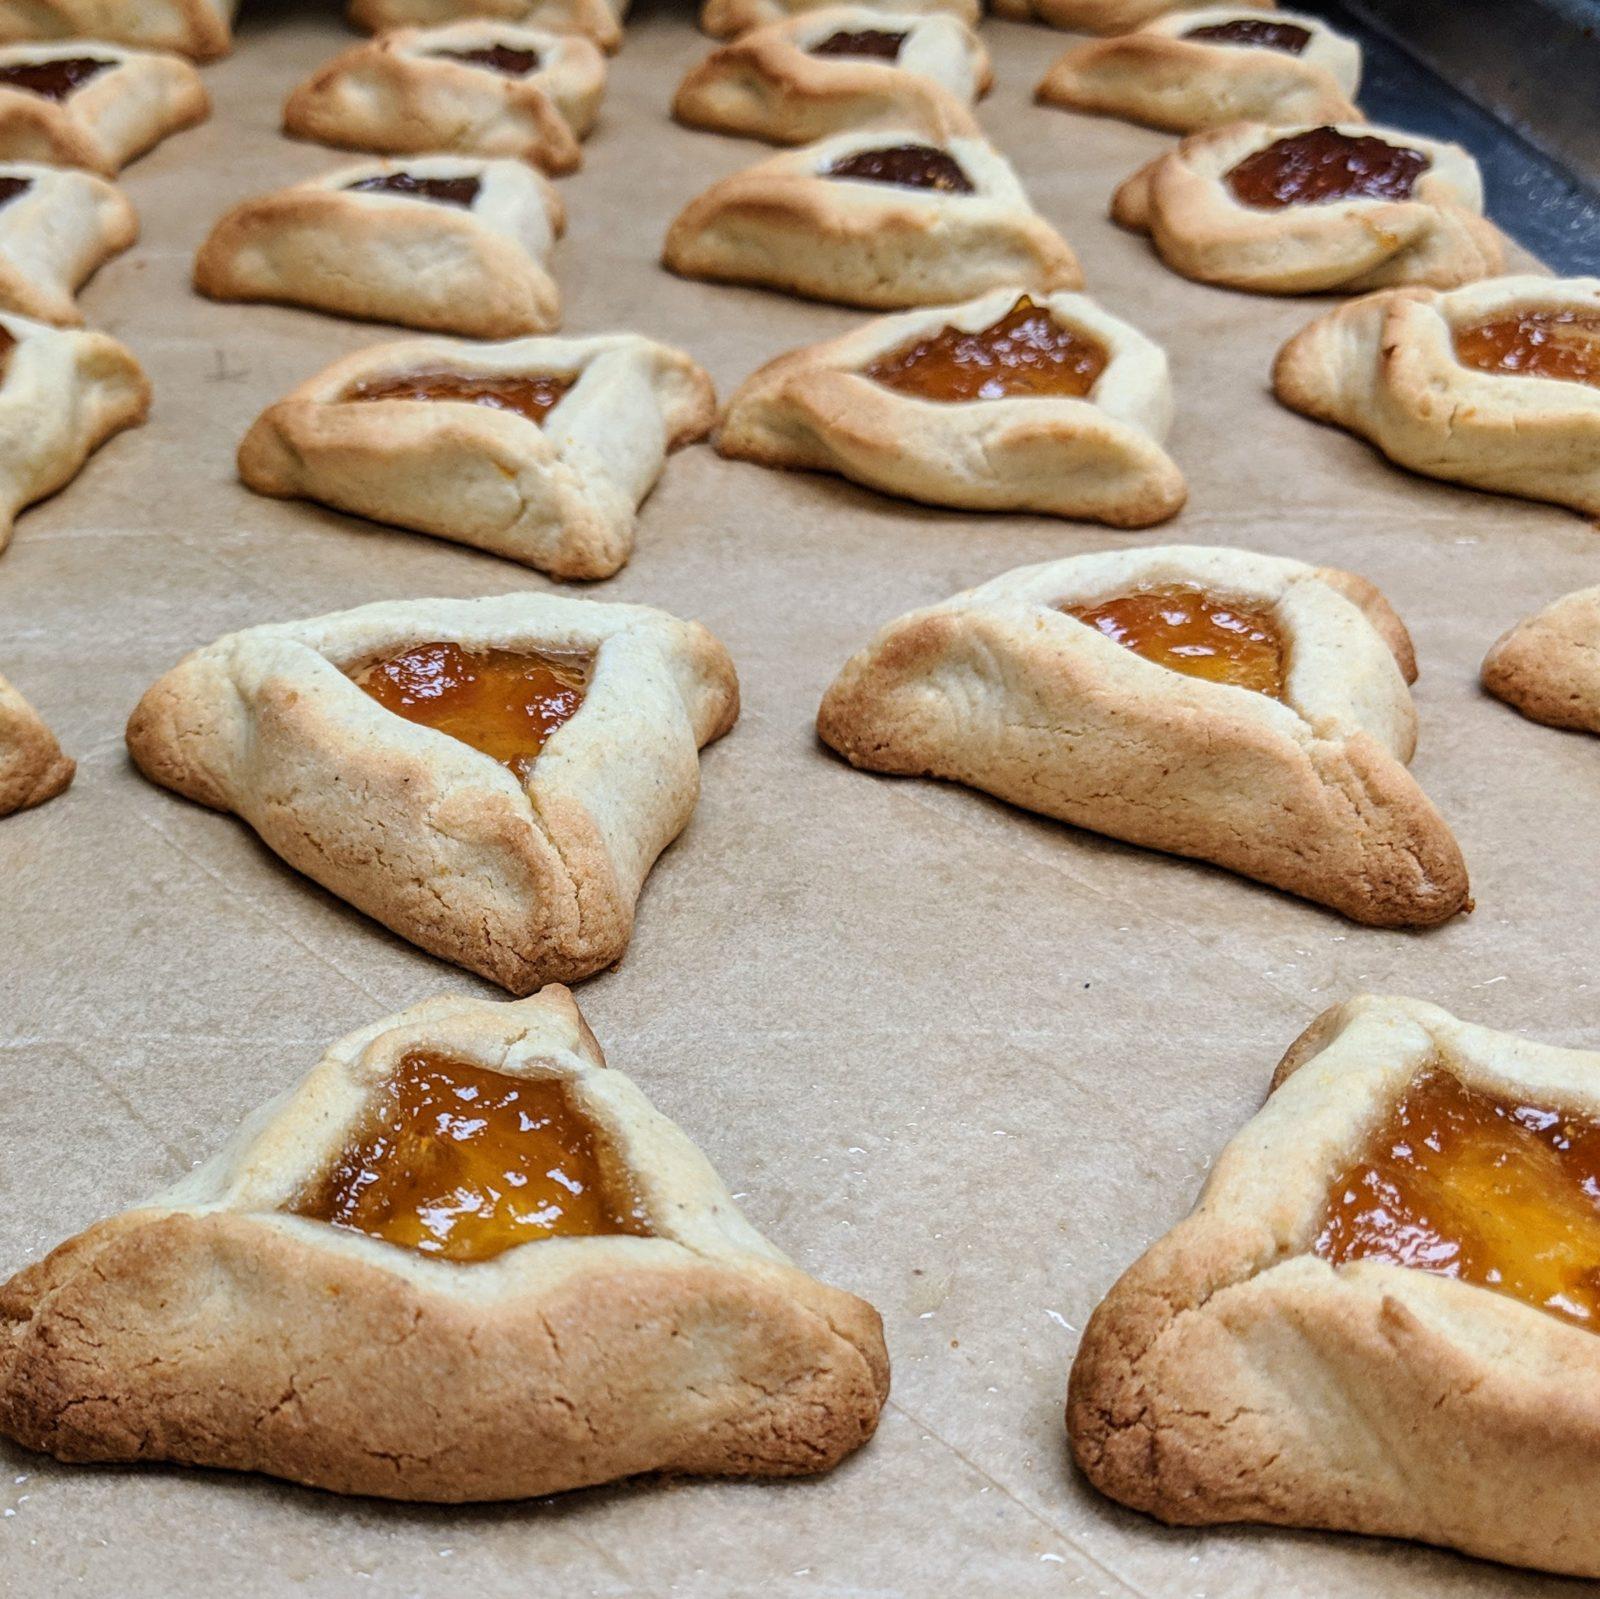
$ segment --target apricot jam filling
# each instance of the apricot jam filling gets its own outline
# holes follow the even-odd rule
[[[526,77],[540,67],[540,56],[537,51],[498,44],[465,50],[440,49],[431,53],[438,59],[445,59],[491,71],[510,77]]]
[[[23,195],[32,187],[32,180],[12,177],[0,177],[0,208]]]
[[[974,333],[947,325],[875,358],[861,375],[894,390],[927,400],[961,403],[1018,396],[1086,396],[1109,362],[1108,352],[1098,341],[1060,325],[1049,312],[1023,295],[1001,319]]]
[[[903,144],[859,151],[841,158],[828,168],[825,176],[957,194],[973,194],[974,186],[962,168],[949,153],[936,147],[919,144]]]
[[[1227,22],[1198,26],[1181,35],[1185,40],[1271,49],[1297,55],[1304,51],[1312,36],[1309,30],[1293,24],[1253,19],[1235,19]]]
[[[1367,135],[1349,135],[1327,125],[1301,133],[1287,136],[1245,157],[1225,174],[1226,185],[1240,204],[1261,209],[1280,209],[1296,205],[1319,204],[1354,198],[1409,199],[1417,180],[1432,164],[1427,154]]]
[[[0,68],[0,87],[14,88],[56,101],[64,100],[86,82],[118,63],[112,61],[88,57],[64,57],[30,62],[14,63]]]
[[[1332,1184],[1314,1253],[1335,1265],[1365,1258],[1460,1279],[1497,1291],[1592,1329],[1600,1313],[1600,1123],[1469,1088],[1447,1070],[1431,1068],[1415,1079],[1360,1153]]]
[[[473,176],[445,177],[425,177],[402,171],[360,179],[345,186],[348,191],[385,193],[468,209],[474,204],[481,187],[480,179]]]
[[[894,61],[898,56],[907,33],[874,29],[840,30],[810,48],[809,53],[815,56],[869,58]]]
[[[339,398],[346,401],[408,400],[468,403],[514,412],[541,426],[549,412],[572,387],[577,377],[565,375],[471,375],[435,370],[354,382]]]
[[[1156,664],[1190,676],[1244,688],[1281,700],[1285,695],[1288,647],[1274,616],[1268,610],[1231,601],[1190,585],[1172,585],[1135,591],[1094,605],[1062,606],[1063,610],[1113,641]]]
[[[409,1053],[379,1089],[329,1169],[286,1209],[453,1262],[487,1261],[517,1246],[553,1238],[610,1235],[649,1236],[652,1229],[621,1163],[601,1150],[593,1127],[562,1080],[514,1077],[429,1051]]]
[[[8,369],[11,355],[18,341],[5,328],[0,327],[0,381],[3,381]]]
[[[1454,337],[1455,356],[1462,365],[1493,374],[1530,375],[1600,387],[1600,312],[1571,310],[1539,310],[1489,320],[1456,330]]]
[[[497,760],[524,782],[549,738],[582,707],[589,679],[593,657],[498,649],[470,650],[450,641],[418,644],[351,673],[353,681],[384,708],[412,722],[438,730]]]

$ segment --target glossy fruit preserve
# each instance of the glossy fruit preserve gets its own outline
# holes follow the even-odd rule
[[[947,325],[935,334],[920,337],[880,356],[863,369],[863,376],[892,389],[926,400],[961,403],[1017,396],[1086,396],[1107,366],[1108,353],[1098,341],[1063,326],[1025,295],[1000,320],[974,333]]]
[[[1455,356],[1462,365],[1494,374],[1530,375],[1600,387],[1600,311],[1540,310],[1489,320],[1455,330],[1454,339]]]
[[[907,33],[875,29],[840,30],[811,47],[809,53],[815,56],[870,58],[886,60],[896,60]]]
[[[499,649],[470,650],[450,641],[419,644],[352,673],[353,681],[385,708],[406,719],[441,731],[494,758],[525,782],[546,741],[583,705],[592,659]]]
[[[57,101],[63,100],[88,81],[116,64],[112,61],[87,57],[64,57],[30,62],[19,62],[0,67],[0,86],[18,89]]]
[[[1175,585],[1136,591],[1094,605],[1062,607],[1066,612],[1149,661],[1190,676],[1232,685],[1281,699],[1286,687],[1288,650],[1279,626],[1269,610],[1233,602],[1193,586]]]
[[[288,1207],[291,1212],[363,1232],[380,1239],[460,1263],[489,1260],[516,1246],[556,1237],[651,1233],[640,1202],[617,1162],[601,1161],[594,1130],[561,1080],[513,1077],[428,1051],[406,1055],[392,1076],[376,1091],[368,1110],[325,1175]]]
[[[1293,24],[1241,18],[1221,23],[1198,26],[1185,32],[1181,37],[1192,41],[1272,49],[1297,55],[1303,52],[1312,36],[1309,30]]]
[[[827,169],[826,176],[950,193],[968,194],[974,192],[972,183],[960,166],[949,153],[936,147],[917,144],[904,144],[888,147],[859,151],[840,159]]]
[[[497,44],[465,50],[440,49],[432,52],[436,58],[446,59],[492,71],[511,77],[524,77],[537,70],[540,64],[538,51]]]
[[[1418,1077],[1350,1166],[1333,1183],[1314,1253],[1335,1264],[1366,1258],[1456,1278],[1496,1290],[1591,1328],[1600,1314],[1600,1124],[1471,1089],[1449,1072],[1435,1067]]]
[[[402,171],[360,179],[345,186],[349,191],[384,193],[470,209],[477,197],[481,186],[479,178],[472,176],[446,177],[425,177]]]
[[[573,385],[576,377],[556,375],[471,375],[433,370],[362,380],[350,386],[340,398],[350,401],[406,400],[468,403],[514,412],[539,425],[548,414]]]
[[[1242,205],[1269,210],[1356,198],[1407,199],[1417,180],[1431,165],[1430,158],[1420,151],[1390,144],[1372,136],[1346,134],[1329,125],[1284,137],[1244,158],[1226,173],[1224,182]]]

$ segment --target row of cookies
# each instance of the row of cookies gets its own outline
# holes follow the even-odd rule
[[[87,39],[138,49],[171,52],[205,62],[228,54],[239,0],[4,0],[0,5],[0,46]],[[349,0],[347,12],[351,24],[376,32],[405,27],[447,24],[478,13],[589,38],[608,52],[618,47],[627,0],[498,0],[361,0]]]
[[[620,957],[631,936],[635,903],[653,861],[689,820],[698,790],[696,750],[730,730],[738,711],[738,683],[726,651],[705,629],[645,608],[524,593],[492,600],[395,602],[230,635],[188,657],[149,690],[128,724],[129,751],[146,776],[195,800],[240,814],[283,859],[413,942],[518,992],[587,976]],[[1374,586],[1348,573],[1240,551],[1160,546],[1076,557],[1010,572],[951,600],[896,619],[844,667],[823,699],[816,726],[823,741],[860,769],[956,779],[1037,812],[1141,845],[1211,861],[1376,926],[1434,926],[1467,906],[1467,873],[1449,828],[1404,769],[1416,746],[1415,658],[1406,629]],[[1592,728],[1600,714],[1591,647],[1597,602],[1592,590],[1518,626],[1491,650],[1483,674],[1488,688],[1540,720]],[[31,804],[66,784],[59,749],[14,705],[9,792]]]

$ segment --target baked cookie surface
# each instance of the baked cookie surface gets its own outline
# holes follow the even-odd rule
[[[1114,116],[1173,132],[1188,133],[1244,120],[1279,126],[1359,122],[1354,99],[1361,72],[1360,46],[1315,18],[1298,13],[1221,7],[1163,15],[1130,33],[1073,47],[1053,65],[1035,91],[1038,101],[1076,111]]]
[[[992,10],[997,17],[1020,22],[1038,22],[1066,30],[1110,35],[1127,33],[1161,17],[1212,8],[1216,0],[993,0]],[[1275,10],[1275,0],[1242,0],[1237,11]]]
[[[242,202],[218,221],[196,257],[194,279],[198,290],[216,299],[277,302],[434,331],[493,339],[549,331],[560,322],[560,294],[548,267],[549,254],[565,226],[565,206],[548,180],[517,161],[437,155],[360,163]]]
[[[603,578],[618,570],[632,551],[637,507],[656,482],[669,451],[707,435],[715,414],[715,396],[708,375],[684,354],[634,334],[581,339],[535,338],[488,346],[429,339],[385,345],[342,359],[263,412],[239,448],[240,475],[258,493],[312,498],[341,509],[490,550],[563,578]]]
[[[57,326],[78,326],[84,320],[73,295],[103,263],[129,247],[138,236],[138,218],[119,189],[97,176],[84,172],[28,163],[0,162],[0,309]]]
[[[1070,246],[1032,207],[1013,169],[987,141],[962,127],[935,138],[920,129],[884,127],[846,132],[776,156],[714,184],[684,209],[669,227],[662,264],[682,276],[766,287],[817,299],[876,310],[958,301],[1002,284],[1026,283],[1042,292],[1081,286],[1082,275]]]
[[[1280,1063],[1269,1100],[1216,1159],[1196,1208],[1125,1273],[1089,1320],[1071,1372],[1066,1423],[1077,1464],[1100,1491],[1172,1524],[1259,1522],[1415,1538],[1495,1560],[1588,1577],[1600,1576],[1600,1539],[1586,1510],[1600,1484],[1600,1345],[1595,1344],[1595,1204],[1585,1189],[1600,1142],[1600,1054],[1548,1046],[1469,1024],[1416,999],[1360,996],[1315,1020]]]
[[[0,0],[0,44],[65,39],[88,39],[150,50],[172,51],[201,61],[226,55],[231,47],[231,28],[238,0]]]
[[[1358,292],[1408,283],[1448,288],[1499,272],[1504,253],[1500,232],[1483,217],[1482,179],[1473,158],[1459,146],[1358,122],[1296,129],[1242,122],[1189,135],[1173,150],[1135,173],[1116,191],[1111,215],[1118,224],[1149,235],[1164,264],[1187,278],[1256,293]]]
[[[1600,514],[1600,277],[1559,279],[1519,274],[1483,281],[1444,293],[1410,288],[1366,296],[1319,317],[1286,343],[1274,363],[1274,391],[1285,405],[1315,419],[1340,426],[1373,444],[1395,463],[1427,476],[1563,505],[1589,515]]]
[[[738,714],[738,682],[724,648],[705,628],[652,609],[527,592],[477,600],[432,599],[374,604],[321,618],[247,629],[194,652],[147,691],[128,724],[128,749],[146,777],[195,801],[237,814],[288,864],[425,950],[523,994],[548,981],[577,980],[621,958],[631,936],[635,903],[654,860],[687,824],[699,793],[698,748],[727,732]]]
[[[1600,734],[1600,586],[1568,593],[1512,628],[1491,648],[1482,665],[1482,686],[1530,719],[1556,727]]]
[[[808,12],[754,29],[712,53],[685,77],[673,101],[673,116],[688,125],[785,144],[807,143],[847,129],[881,122],[935,134],[961,124],[963,110],[989,88],[992,76],[987,52],[967,25],[946,14],[880,10],[870,6],[839,5]]]
[[[967,303],[881,318],[839,338],[783,355],[747,379],[730,401],[716,440],[721,454],[773,466],[833,470],[854,481],[928,503],[984,510],[1034,510],[1137,527],[1175,515],[1186,495],[1182,477],[1162,447],[1173,408],[1165,353],[1149,339],[1081,294],[1030,295],[1006,286]]]
[[[137,360],[125,346],[103,333],[59,329],[0,312],[0,553],[9,543],[19,511],[67,485],[94,451],[115,433],[143,422],[148,412],[151,388]]]
[[[63,753],[53,733],[26,699],[0,674],[0,818],[43,803],[65,791],[77,770],[74,761]]]
[[[293,90],[285,106],[285,132],[338,147],[395,155],[443,152],[521,159],[551,174],[571,173],[581,164],[580,142],[594,127],[605,85],[605,64],[598,47],[585,37],[490,20],[473,20],[437,28],[396,30],[346,50]]]
[[[628,9],[627,0],[348,0],[347,17],[355,26],[376,32],[409,27],[431,27],[472,20],[508,21],[560,33],[575,33],[588,38],[608,53],[618,50],[623,36],[622,22]]]
[[[1469,903],[1465,867],[1451,831],[1406,769],[1416,741],[1416,716],[1406,686],[1415,664],[1406,632],[1375,587],[1348,573],[1235,550],[1159,546],[1094,554],[1023,568],[891,623],[844,667],[823,698],[817,726],[822,740],[860,769],[955,780],[1039,813],[1130,842],[1208,861],[1378,926],[1427,926],[1446,921]]]
[[[175,55],[140,52],[96,41],[91,42],[39,43],[0,46],[0,159],[82,167],[109,177],[171,134],[204,120],[210,113],[209,97],[193,65]]]
[[[703,31],[717,38],[734,38],[756,29],[835,5],[838,0],[704,0],[700,12],[700,25]],[[880,6],[862,0],[857,9],[877,10],[896,15],[948,15],[970,29],[978,26],[982,13],[981,0],[884,0]]]
[[[652,1471],[779,1478],[825,1471],[872,1436],[889,1384],[879,1316],[866,1302],[805,1275],[750,1226],[705,1158],[603,1055],[567,990],[554,986],[523,1002],[496,1004],[454,997],[429,1000],[342,1039],[298,1085],[251,1116],[217,1155],[151,1201],[98,1223],[0,1285],[0,1433],[69,1462],[167,1461],[264,1472],[337,1492],[452,1503],[534,1497]]]

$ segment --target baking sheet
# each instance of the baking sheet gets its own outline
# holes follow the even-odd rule
[[[1005,1595],[1521,1595],[1576,1587],[1394,1542],[1252,1530],[1174,1532],[1096,1498],[1068,1466],[1060,1410],[1078,1328],[1119,1271],[1187,1210],[1215,1151],[1258,1105],[1279,1052],[1322,1007],[1363,988],[1406,992],[1546,1041],[1600,1048],[1593,992],[1600,744],[1528,724],[1475,689],[1477,662],[1503,627],[1558,594],[1600,578],[1600,541],[1577,516],[1404,477],[1355,441],[1277,408],[1265,382],[1272,352],[1314,307],[1213,291],[1176,279],[1103,217],[1113,183],[1167,142],[1154,133],[1032,107],[1031,87],[1067,40],[1047,30],[987,24],[1000,82],[983,120],[1083,258],[1091,290],[1170,349],[1181,416],[1170,444],[1193,489],[1180,520],[1136,537],[1034,517],[977,517],[905,506],[825,477],[774,474],[695,448],[676,457],[647,509],[632,565],[589,593],[699,616],[729,644],[745,687],[741,724],[704,756],[700,809],[645,888],[633,950],[578,997],[607,1052],[708,1152],[760,1228],[812,1272],[869,1297],[885,1315],[895,1388],[876,1441],[829,1478],[797,1484],[635,1484],[512,1506],[444,1510],[352,1500],[220,1472],[67,1468],[0,1443],[0,1592],[120,1595]],[[145,238],[86,292],[89,318],[133,345],[157,387],[152,422],[104,449],[70,491],[26,515],[0,567],[0,666],[49,718],[81,769],[66,797],[0,825],[0,1267],[9,1270],[179,1176],[342,1033],[436,992],[496,992],[413,949],[280,865],[243,825],[146,785],[125,761],[121,725],[142,690],[184,651],[230,629],[392,597],[483,594],[550,586],[519,565],[239,488],[232,450],[257,411],[327,361],[390,332],[286,309],[213,305],[188,293],[191,253],[224,205],[341,159],[276,136],[281,97],[349,37],[310,1],[251,12],[234,58],[206,72],[218,113],[126,174]],[[810,721],[829,677],[883,620],[1017,565],[1112,545],[1207,541],[1340,564],[1378,581],[1414,629],[1421,659],[1419,779],[1455,826],[1473,872],[1478,911],[1430,935],[1376,933],[1225,874],[1073,831],[954,787],[857,775],[815,745]],[[574,221],[556,262],[574,332],[626,327],[684,344],[726,391],[773,353],[854,326],[859,313],[672,279],[654,265],[666,222],[701,187],[764,153],[761,146],[673,128],[664,115],[676,78],[708,48],[681,13],[634,20],[582,173],[563,185]]]

